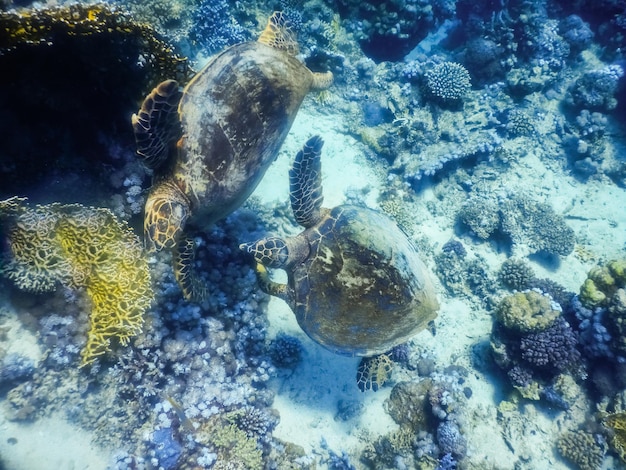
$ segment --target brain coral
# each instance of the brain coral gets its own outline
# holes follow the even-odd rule
[[[152,301],[153,295],[147,261],[138,238],[125,223],[121,222],[107,209],[86,207],[76,204],[71,205],[51,204],[30,208],[15,198],[0,203],[0,218],[6,223],[9,251],[3,273],[22,289],[34,291],[48,291],[54,289],[58,282],[71,288],[85,288],[92,305],[87,343],[81,354],[83,365],[90,363],[110,349],[110,341],[114,339],[125,345],[141,328],[144,313]]]
[[[446,103],[454,103],[460,101],[471,88],[470,76],[468,71],[460,64],[452,62],[444,62],[434,66],[434,67],[425,73],[427,89],[436,100]]]
[[[495,310],[495,319],[507,329],[520,333],[526,333],[545,330],[554,324],[555,320],[561,315],[561,309],[553,301],[549,296],[533,290],[520,292],[504,297],[497,306]]]

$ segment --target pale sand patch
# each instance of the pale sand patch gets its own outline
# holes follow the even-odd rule
[[[54,415],[42,418],[32,423],[20,423],[8,421],[4,416],[0,414],[0,457],[2,463],[7,470],[105,470],[109,462],[111,451],[107,452],[92,445],[92,436],[86,431],[66,421],[59,416]]]

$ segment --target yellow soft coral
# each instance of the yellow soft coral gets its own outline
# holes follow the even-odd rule
[[[89,364],[110,349],[111,338],[124,345],[141,330],[144,313],[152,301],[153,294],[147,260],[138,238],[125,223],[118,220],[108,209],[87,207],[77,204],[69,205],[53,204],[29,208],[11,199],[0,203],[0,215],[8,220],[8,240],[11,253],[3,273],[22,289],[37,291],[53,290],[57,282],[72,288],[85,288],[92,305],[87,343],[81,354],[83,365]]]

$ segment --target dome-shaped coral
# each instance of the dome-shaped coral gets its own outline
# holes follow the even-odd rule
[[[496,321],[509,330],[521,333],[526,333],[544,330],[550,327],[561,314],[560,307],[549,296],[533,290],[513,294],[503,298],[497,306],[494,313]]]
[[[460,102],[470,89],[471,85],[469,72],[460,64],[452,62],[444,62],[434,66],[433,68],[425,73],[427,89],[435,100],[449,104]]]

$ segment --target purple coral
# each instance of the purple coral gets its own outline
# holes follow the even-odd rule
[[[570,326],[562,317],[558,317],[552,326],[543,331],[529,334],[521,338],[520,344],[521,356],[524,360],[536,367],[550,370],[563,371],[573,366],[579,362],[581,357],[577,347],[577,338]]]

